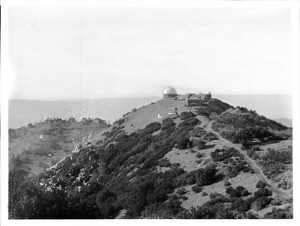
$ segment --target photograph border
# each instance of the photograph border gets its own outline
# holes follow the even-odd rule
[[[289,224],[290,225],[300,225],[299,192],[300,192],[299,181],[300,177],[299,173],[300,167],[297,163],[300,162],[299,143],[300,133],[299,128],[300,122],[299,117],[300,113],[299,109],[300,85],[299,72],[300,68],[299,59],[299,10],[299,1],[219,1],[163,1],[159,1],[155,0],[151,1],[117,1],[115,0],[107,2],[103,1],[85,1],[83,4],[82,1],[72,1],[72,6],[69,1],[58,0],[50,1],[30,1],[12,0],[8,2],[2,2],[1,39],[1,96],[1,188],[1,223],[4,225],[18,225],[21,223],[25,225],[56,224],[65,224],[80,225],[87,224],[91,225],[106,224],[112,225],[117,224],[126,224],[131,225],[140,224],[141,220],[101,220],[100,222],[97,220],[55,220],[55,222],[48,220],[8,220],[8,154],[8,138],[8,85],[7,87],[9,73],[7,68],[8,62],[8,8],[11,6],[41,6],[45,7],[54,6],[61,6],[65,7],[69,6],[76,7],[86,6],[109,7],[189,7],[212,8],[282,8],[289,8],[292,13],[292,24],[293,66],[293,160],[293,205],[294,219],[290,220],[263,220],[263,223],[271,223],[275,225]],[[249,225],[253,223],[252,220],[201,220],[201,223],[196,220],[143,220],[142,223],[151,224],[176,224],[180,225],[185,224],[212,224],[216,225],[222,223],[233,225],[247,224]],[[254,221],[258,223],[262,223],[259,219]]]

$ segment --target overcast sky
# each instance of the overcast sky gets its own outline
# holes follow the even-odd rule
[[[37,8],[12,7],[9,11],[9,55],[12,85],[9,98],[48,99],[160,96],[164,86],[173,85],[179,93],[194,92],[209,92],[220,94],[292,94],[291,17],[290,9],[252,9],[154,8]]]

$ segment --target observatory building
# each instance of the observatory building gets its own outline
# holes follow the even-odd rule
[[[169,86],[165,88],[163,92],[163,99],[165,99],[174,98],[178,96],[177,92],[176,91],[173,87]]]

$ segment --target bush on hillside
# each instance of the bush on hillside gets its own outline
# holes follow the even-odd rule
[[[251,168],[247,163],[247,162],[243,160],[243,161],[238,162],[232,165],[228,166],[228,172],[227,176],[230,178],[236,177],[239,173],[243,172],[246,173],[250,171],[251,169]]]
[[[202,148],[203,150],[206,146],[206,142],[204,140],[200,139],[193,139],[193,146],[196,147],[201,150]]]
[[[206,203],[200,207],[192,207],[190,211],[181,215],[180,214],[180,218],[187,219],[235,219],[237,218],[237,214],[233,211],[221,201],[219,202],[211,204],[207,203]]]
[[[254,149],[250,149],[246,151],[246,154],[251,158],[255,160],[256,160],[260,157],[259,156],[255,151],[252,150]]]
[[[265,161],[272,161],[285,164],[291,164],[292,162],[292,152],[290,151],[279,151],[271,149],[269,149],[262,158]]]
[[[180,136],[176,142],[176,144],[179,150],[180,149],[187,149],[193,147],[193,145],[192,140],[191,142],[188,136]]]
[[[148,124],[145,128],[145,130],[150,131],[147,133],[152,133],[159,130],[161,127],[161,123],[157,122],[155,122]]]
[[[292,151],[279,151],[271,149],[269,149],[263,156],[259,161],[259,162],[262,167],[264,172],[267,176],[269,178],[273,178],[277,176],[278,174],[282,173],[288,169],[288,164],[292,164]]]
[[[204,186],[212,184],[216,182],[218,178],[216,174],[217,174],[217,170],[214,166],[210,166],[203,169],[200,169],[195,171],[195,176],[197,183],[197,185],[202,186]]]
[[[215,151],[211,152],[211,157],[213,160],[213,161],[217,162],[221,162],[231,157],[241,157],[241,153],[240,155],[239,151],[234,148],[229,148],[227,149],[216,149]]]
[[[293,219],[293,214],[291,210],[287,209],[281,209],[273,207],[271,212],[265,214],[264,217],[266,219]]]
[[[163,167],[170,167],[171,165],[170,161],[168,159],[164,158],[162,159],[158,162],[158,166]]]
[[[226,193],[229,194],[230,197],[233,198],[240,198],[240,197],[249,195],[249,192],[242,186],[237,186],[235,189],[231,187],[226,188]]]
[[[193,126],[197,125],[199,122],[200,121],[196,118],[195,118],[191,117],[193,118],[189,118],[179,123],[178,127]]]
[[[264,196],[258,198],[253,202],[251,207],[256,210],[258,211],[265,208],[265,207],[271,203],[272,199],[270,198],[268,198]]]
[[[219,139],[217,135],[211,132],[209,132],[207,133],[201,138],[207,141],[208,142],[215,140],[218,140]]]
[[[267,197],[272,196],[272,191],[267,189],[268,188],[261,188],[257,190],[254,194],[254,198],[256,199],[260,197]]]
[[[265,188],[266,187],[266,183],[260,180],[261,181],[258,181],[257,185],[256,183],[256,188],[260,188],[258,189],[262,188]]]
[[[171,118],[167,118],[163,120],[162,123],[161,130],[164,131],[168,132],[169,133],[173,132],[175,128],[175,124]]]
[[[195,137],[203,137],[206,133],[206,131],[201,127],[196,127],[194,128],[189,132],[190,136]]]
[[[196,185],[192,187],[192,189],[195,193],[199,193],[202,192],[203,188],[203,187],[198,185],[197,183]]]
[[[191,112],[182,112],[179,117],[180,117],[181,120],[185,120],[189,118],[196,117],[194,116],[196,115]]]
[[[231,112],[227,112],[223,114],[217,118],[213,125],[213,129],[220,132],[221,136],[235,143],[242,143],[247,148],[251,147],[252,140],[255,138],[259,139],[262,142],[270,140],[274,140],[283,139],[283,137],[276,135],[278,132],[287,130],[287,127],[280,124],[263,116],[258,115],[253,111],[249,111],[245,108],[238,108],[237,107],[238,111]]]

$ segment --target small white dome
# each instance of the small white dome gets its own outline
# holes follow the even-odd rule
[[[169,86],[164,89],[163,94],[173,94],[177,95],[177,93],[175,89],[173,87]]]

